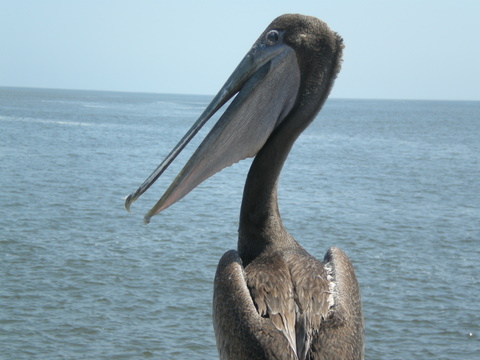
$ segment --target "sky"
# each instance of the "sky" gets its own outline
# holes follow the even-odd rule
[[[456,100],[480,100],[480,0],[398,0],[394,1],[314,0],[242,0],[238,1],[214,0],[133,0],[129,1],[86,0],[78,1],[56,0],[2,1],[0,8],[0,86],[214,95],[273,18],[285,13],[298,13],[319,17],[343,37],[345,46],[343,66],[330,97],[338,98]]]

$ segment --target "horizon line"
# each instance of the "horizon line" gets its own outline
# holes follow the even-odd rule
[[[92,89],[81,88],[73,89],[75,88],[47,87],[25,86],[8,86],[0,85],[0,89],[21,89],[42,90],[65,91],[74,91],[116,93],[123,93],[160,95],[201,96],[210,97],[214,98],[215,94],[204,94],[182,93],[157,92],[151,91],[118,90]],[[472,99],[450,99],[428,98],[395,98],[359,97],[358,98],[352,97],[342,97],[334,96],[327,98],[331,100],[362,100],[369,101],[367,100],[384,101],[439,101],[472,102],[480,102],[480,98],[476,100]]]

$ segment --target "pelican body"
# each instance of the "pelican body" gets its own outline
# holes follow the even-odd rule
[[[214,280],[213,320],[220,359],[306,359],[343,360],[364,359],[364,331],[362,307],[359,288],[353,268],[347,256],[338,248],[329,248],[322,262],[317,260],[301,247],[285,229],[280,218],[277,200],[277,184],[282,167],[297,137],[314,119],[327,98],[340,68],[343,46],[342,39],[319,19],[295,14],[288,14],[276,18],[265,30],[197,121],[166,158],[138,189],[126,199],[126,208],[153,184],[208,119],[231,98],[235,98],[158,202],[145,216],[145,223],[149,222],[151,217],[182,198],[204,180],[226,167],[247,157],[255,157],[246,180],[240,214],[237,250],[227,251],[220,260]]]

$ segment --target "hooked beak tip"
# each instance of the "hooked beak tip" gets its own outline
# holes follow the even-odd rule
[[[130,209],[131,204],[133,201],[133,197],[131,193],[127,198],[126,197],[125,203],[124,205],[126,210],[130,213],[131,212]]]

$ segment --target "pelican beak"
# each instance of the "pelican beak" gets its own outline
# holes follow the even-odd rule
[[[282,42],[282,33],[279,33],[279,40],[274,44],[268,44],[262,35],[238,66],[196,122],[164,160],[136,191],[127,197],[125,207],[129,211],[131,204],[153,184],[200,129],[222,106],[236,94],[235,98],[160,199],[144,218],[145,223],[149,222],[151,217],[179,200],[206,179],[224,168],[245,158],[255,156],[265,143],[272,132],[283,120],[292,108],[295,102],[300,82],[300,74],[295,51],[290,47]]]

